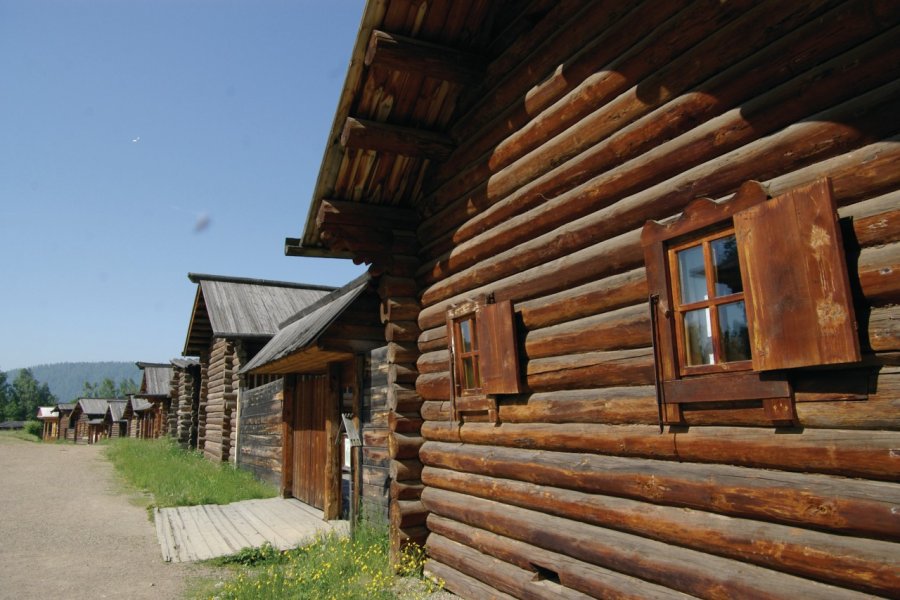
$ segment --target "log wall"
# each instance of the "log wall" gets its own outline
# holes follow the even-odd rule
[[[279,378],[274,381],[254,388],[241,390],[238,432],[238,442],[235,447],[236,465],[240,468],[250,471],[258,478],[277,486],[281,484],[282,462],[282,428],[283,379]]]
[[[389,364],[388,359],[388,346],[366,352],[364,361],[361,412],[361,434],[363,443],[362,456],[360,496],[360,512],[367,517],[387,522],[390,490],[390,461],[388,453],[388,412],[387,397]]]
[[[223,338],[214,338],[211,344],[208,363],[206,363],[206,392],[201,424],[203,452],[208,459],[218,462],[228,462],[232,460],[231,451],[234,445],[232,419],[236,408],[239,385],[238,372],[241,362],[239,356],[240,341]]]
[[[900,493],[896,450],[900,445],[900,214],[900,4],[874,1],[710,2],[644,2],[613,11],[614,3],[593,2],[582,12],[551,9],[533,31],[578,31],[579,37],[522,34],[489,59],[488,77],[470,96],[451,132],[460,147],[430,176],[431,185],[419,204],[422,265],[416,275],[420,301],[416,390],[422,417],[397,411],[391,430],[393,465],[410,483],[394,482],[407,526],[427,517],[429,569],[462,597],[832,597],[893,596],[900,587]],[[760,180],[771,197],[824,176],[831,178],[841,220],[863,354],[862,363],[793,372],[798,427],[775,429],[758,401],[686,404],[684,426],[658,430],[646,281],[639,231],[646,220],[674,217],[694,198],[728,199],[746,180]],[[519,353],[526,393],[498,399],[499,424],[474,414],[452,423],[445,314],[450,305],[483,294],[511,300],[520,318]]]

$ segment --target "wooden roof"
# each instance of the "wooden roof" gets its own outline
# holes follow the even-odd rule
[[[197,355],[208,348],[210,340],[214,337],[243,338],[264,338],[273,336],[278,330],[278,324],[335,289],[334,287],[265,280],[189,273],[188,278],[198,286],[183,355]]]
[[[173,370],[172,365],[168,363],[157,363],[137,362],[136,364],[143,372],[139,396],[169,396],[170,386]]]
[[[108,408],[107,413],[112,421],[115,422],[123,420],[124,412],[127,401],[125,400],[118,400],[114,401],[112,400],[108,402]]]
[[[285,250],[287,255],[353,257],[352,253],[333,242],[329,248],[316,221],[324,202],[336,201],[385,207],[414,208],[429,191],[429,176],[436,164],[450,156],[455,148],[454,122],[479,98],[479,88],[486,75],[486,65],[505,48],[520,30],[528,28],[538,13],[543,14],[555,3],[545,1],[483,0],[384,0],[367,2],[315,189],[302,238],[287,238]]]
[[[309,348],[365,289],[371,283],[371,277],[366,273],[343,287],[329,294],[300,312],[284,323],[282,328],[242,370],[242,372],[271,373],[302,372],[295,370],[301,366],[310,367],[308,356],[304,361],[292,360],[292,356]],[[318,367],[330,361],[345,358],[347,353],[337,352],[328,352],[317,349],[315,366]]]
[[[108,405],[111,400],[115,402],[115,399],[87,398],[82,398],[77,401],[73,411],[78,410],[89,415],[93,415],[101,417],[105,415],[108,409]]]

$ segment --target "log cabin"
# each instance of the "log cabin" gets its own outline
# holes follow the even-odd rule
[[[199,408],[199,361],[193,358],[178,358],[171,361],[173,372],[171,383],[170,396],[172,402],[169,420],[169,434],[184,448],[197,449],[197,420]]]
[[[59,422],[58,413],[55,406],[47,406],[45,407],[38,407],[38,411],[36,417],[42,424],[42,441],[56,441],[59,437],[59,432],[58,428]]]
[[[153,418],[151,422],[146,420],[141,424],[145,429],[145,434],[139,437],[156,438],[168,434],[169,416],[171,404],[171,382],[173,375],[173,367],[171,363],[152,363],[140,361],[134,364],[142,371],[142,378],[139,391],[135,397],[145,400],[154,406],[152,413],[145,413]]]
[[[67,441],[74,440],[74,429],[70,421],[70,415],[75,406],[75,403],[60,403],[56,405],[54,413],[57,420],[57,431],[58,439]]]
[[[107,439],[114,439],[122,437],[128,437],[128,421],[123,414],[128,400],[110,400],[108,403],[107,411],[104,417],[104,421]]]
[[[388,515],[389,477],[386,398],[388,353],[378,315],[379,300],[372,276],[366,274],[325,296],[285,321],[273,339],[241,370],[247,376],[277,376],[280,380],[242,395],[240,462],[279,486],[284,497],[294,497],[323,512],[324,519],[353,518],[359,514],[386,521]]]
[[[116,399],[83,398],[76,401],[69,417],[69,426],[73,431],[72,439],[74,443],[83,442],[89,444],[95,443],[107,437],[107,431],[105,417],[108,411],[108,403]]]
[[[157,407],[147,399],[138,397],[135,395],[130,395],[125,404],[123,410],[122,419],[126,421],[126,426],[127,436],[133,438],[140,439],[152,437],[152,433],[156,419]]]
[[[197,356],[199,363],[199,399],[197,415],[197,449],[214,462],[235,462],[236,430],[232,422],[236,420],[240,382],[239,370],[278,332],[278,324],[335,289],[331,287],[265,280],[189,273],[188,277],[197,288],[183,353],[185,357]]]
[[[900,3],[871,0],[769,2],[692,0],[634,2],[574,1],[381,0],[367,3],[301,237],[286,239],[287,255],[345,258],[367,263],[379,282],[386,342],[414,366],[415,385],[404,403],[389,403],[390,471],[405,475],[391,482],[392,546],[425,536],[429,571],[461,597],[894,597],[900,587],[900,309]]]

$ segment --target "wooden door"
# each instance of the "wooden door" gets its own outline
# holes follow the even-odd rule
[[[327,404],[328,380],[326,375],[309,376],[298,376],[293,397],[293,464],[292,495],[305,503],[320,509],[324,508],[326,453],[327,449],[325,427],[325,408]]]

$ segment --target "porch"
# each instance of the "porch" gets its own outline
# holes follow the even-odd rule
[[[293,498],[273,498],[261,500],[248,500],[225,505],[204,505],[156,509],[154,516],[158,538],[164,560],[168,562],[184,562],[209,559],[234,554],[244,548],[262,546],[267,543],[281,550],[292,548],[315,539],[317,535],[335,532],[344,535],[349,534],[349,523],[345,521],[324,521],[322,512]]]

